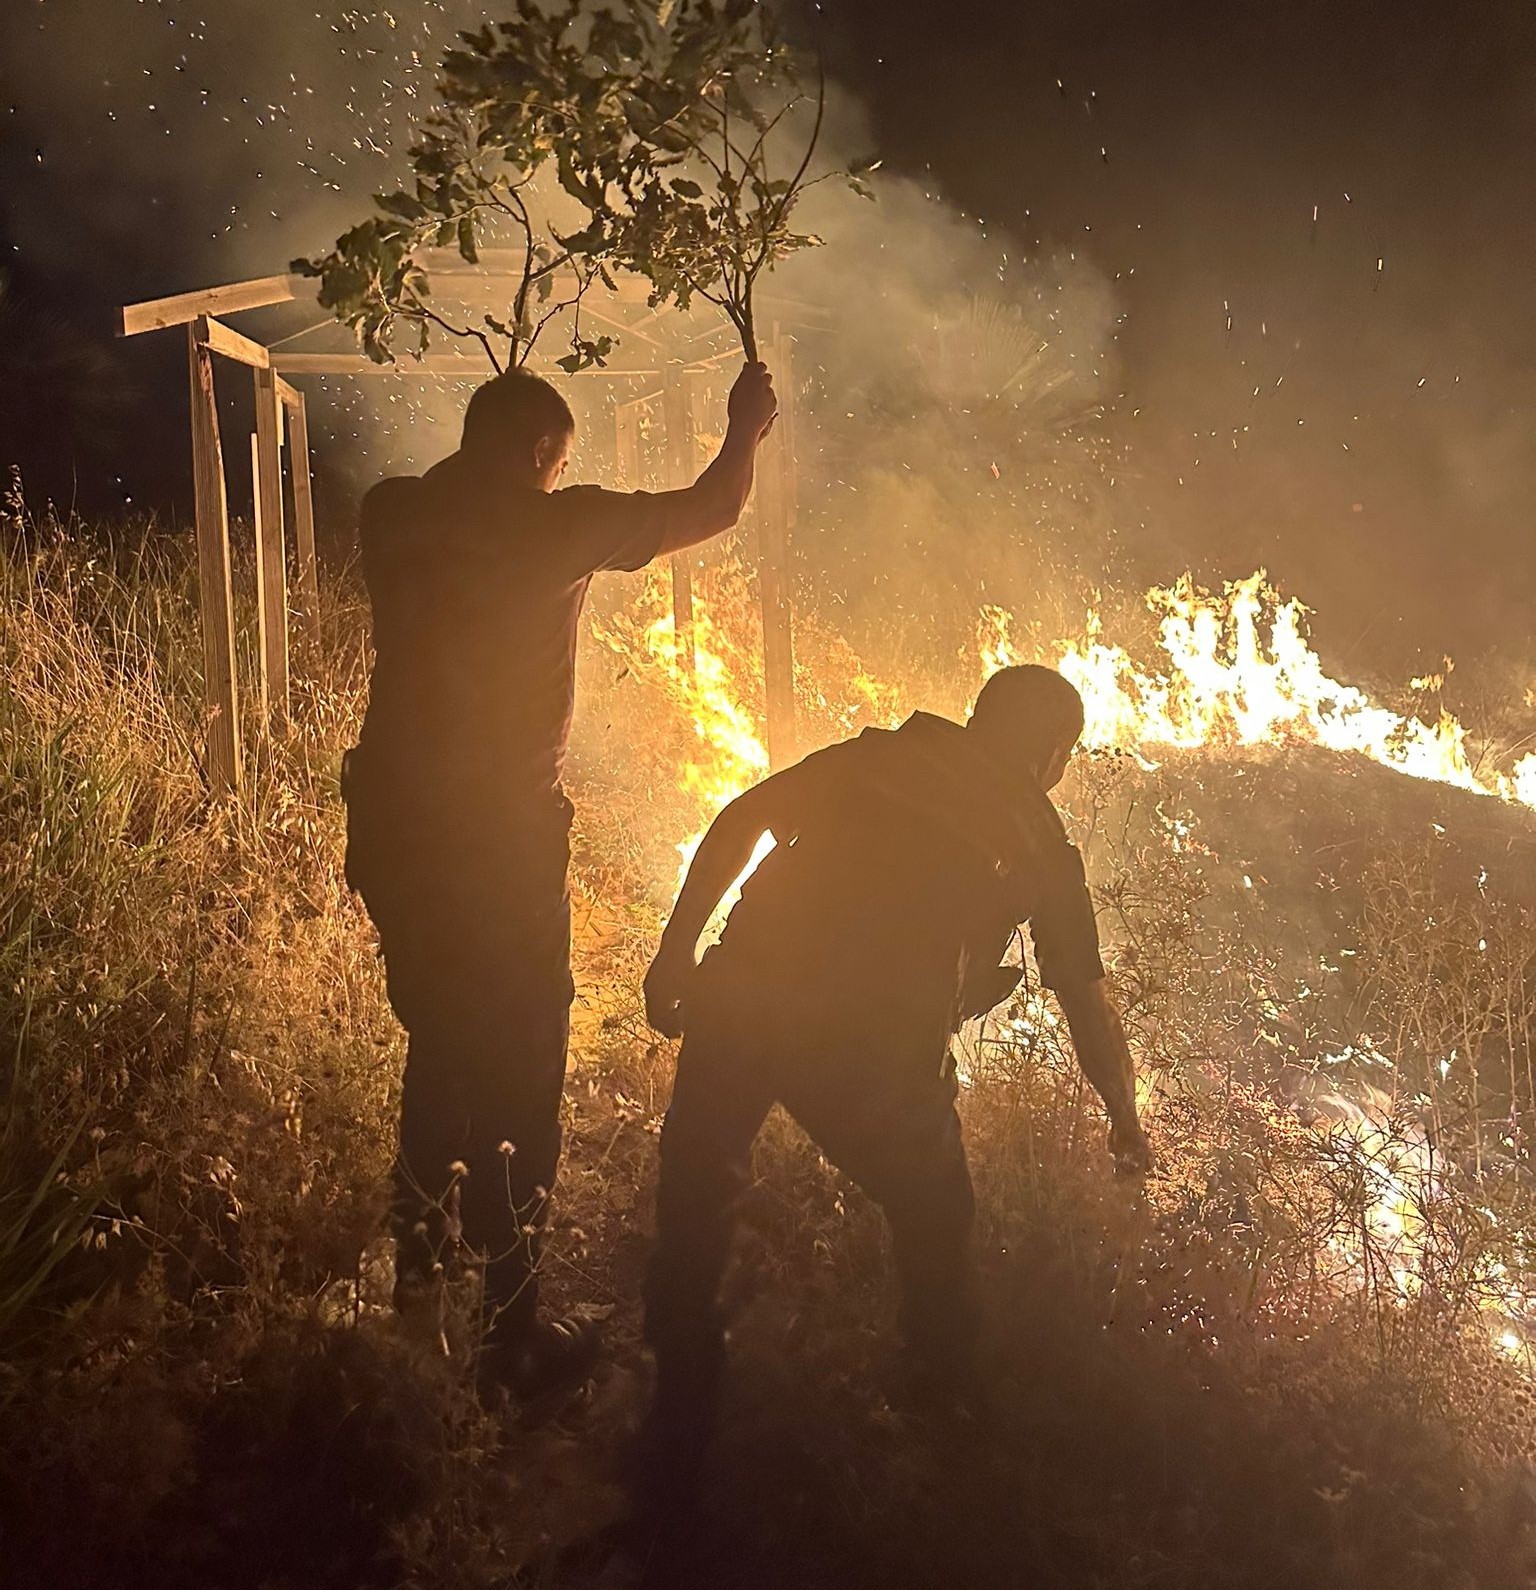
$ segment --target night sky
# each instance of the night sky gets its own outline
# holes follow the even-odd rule
[[[1532,660],[1530,613],[1536,600],[1536,441],[1529,404],[1536,354],[1530,287],[1536,254],[1536,14],[1523,6],[1134,4],[1091,0],[913,6],[886,0],[827,0],[820,28],[832,76],[864,105],[876,152],[988,227],[1042,254],[1073,254],[1107,281],[1123,316],[1112,423],[1127,462],[1122,537],[1143,536],[1170,577],[1187,562],[1210,578],[1267,565],[1322,610],[1335,640],[1393,667],[1426,651],[1474,655],[1494,643],[1517,660]],[[104,334],[113,304],[282,268],[294,253],[319,248],[388,180],[399,137],[452,29],[496,7],[408,0],[391,9],[272,0],[10,0],[0,11],[0,257],[12,279],[0,322],[0,453],[21,458],[33,488],[87,504],[177,505],[186,497],[180,347],[172,336],[114,348]],[[36,327],[52,316],[84,381],[34,379]]]

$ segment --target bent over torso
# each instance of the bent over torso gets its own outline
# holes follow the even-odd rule
[[[718,947],[705,956],[706,988],[750,990],[811,1020],[907,1029],[938,1043],[956,1029],[968,969],[999,964],[1015,927],[1029,920],[1043,979],[1051,986],[1102,977],[1095,923],[1079,856],[1042,790],[1003,788],[957,724],[919,713],[896,731],[868,730],[857,739],[815,754],[785,776],[800,779],[798,832],[771,852],[745,886]]]

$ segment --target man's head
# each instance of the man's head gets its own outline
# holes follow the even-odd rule
[[[966,728],[978,736],[990,755],[1005,766],[1037,779],[1043,789],[1050,790],[1060,781],[1084,725],[1083,703],[1075,687],[1056,670],[1035,664],[1003,668],[984,683]]]
[[[510,470],[520,482],[546,492],[554,491],[564,473],[575,431],[574,418],[565,400],[550,383],[525,371],[513,370],[493,378],[474,393],[466,411],[463,435],[463,451],[505,471]]]

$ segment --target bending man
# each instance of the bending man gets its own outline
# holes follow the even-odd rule
[[[681,1462],[696,1454],[712,1420],[724,1349],[716,1291],[729,1248],[733,1202],[749,1180],[751,1144],[771,1105],[782,1103],[831,1160],[882,1206],[891,1227],[906,1342],[922,1375],[942,1387],[964,1383],[977,1333],[971,1262],[972,1190],[955,1107],[956,1085],[948,1043],[962,1022],[1006,998],[1021,974],[1000,964],[1017,923],[1029,920],[1042,977],[1064,1006],[1078,1059],[1110,1114],[1109,1147],[1121,1170],[1145,1169],[1150,1151],[1137,1119],[1130,1053],[1107,989],[1081,860],[1046,793],[1059,782],[1084,724],[1081,698],[1059,673],[1037,666],[1005,669],[988,680],[966,727],[920,712],[895,731],[873,730],[816,754],[748,791],[719,815],[698,851],[646,982],[647,1016],[661,1033],[685,1036],[662,1138],[657,1244],[646,1288],[646,1332],[658,1362],[657,1402],[650,1429]],[[766,831],[777,843],[745,885],[719,945],[694,964],[699,934]]]

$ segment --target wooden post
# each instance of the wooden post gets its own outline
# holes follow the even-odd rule
[[[680,369],[668,368],[663,391],[663,403],[666,444],[666,487],[674,491],[692,485],[692,438],[687,390]],[[691,679],[696,671],[696,656],[691,563],[687,551],[671,555],[672,590],[675,631],[687,673]]]
[[[281,445],[283,414],[274,373],[269,369],[257,369],[254,376],[256,429],[255,477],[256,561],[261,690],[263,709],[278,723],[286,720],[289,698],[289,651],[287,577],[285,553]]]
[[[250,435],[250,453],[252,488],[253,524],[259,524],[261,519],[261,493],[262,489],[260,441],[257,432],[253,430]],[[265,711],[265,701],[261,704]]]
[[[767,743],[771,767],[776,771],[798,759],[794,674],[793,632],[787,573],[789,534],[795,518],[796,492],[794,453],[794,378],[791,341],[775,323],[766,353],[778,396],[779,418],[759,454],[757,509],[759,588],[763,629]]]
[[[622,489],[633,491],[639,489],[641,484],[638,460],[638,440],[636,426],[636,401],[618,401],[615,406],[615,460],[618,483]]]
[[[241,756],[235,668],[234,631],[227,506],[211,354],[199,344],[195,326],[188,329],[191,429],[204,669],[204,696],[208,717],[207,773],[214,794],[238,793],[241,783]]]
[[[313,497],[306,406],[303,394],[289,389],[291,397],[287,398],[290,450],[290,467],[293,486],[297,574],[300,616],[306,641],[311,653],[310,666],[314,667],[320,643],[320,612],[314,524]]]

